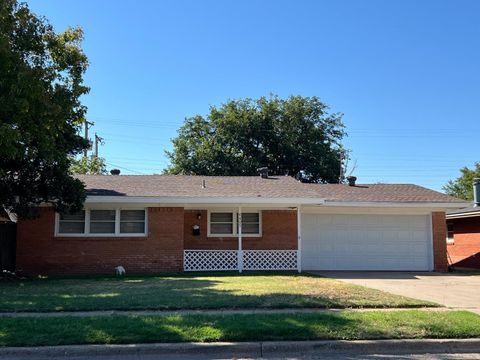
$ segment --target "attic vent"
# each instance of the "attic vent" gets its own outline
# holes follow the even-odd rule
[[[113,169],[111,170],[110,171],[111,175],[120,175],[120,172],[122,172],[118,169]]]
[[[353,176],[349,176],[346,178],[348,182],[349,187],[350,186],[355,186],[356,184],[357,177]]]
[[[268,167],[260,167],[262,168],[258,168],[257,171],[261,177],[261,178],[265,179],[268,178]]]

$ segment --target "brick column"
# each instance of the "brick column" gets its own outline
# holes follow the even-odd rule
[[[432,229],[433,245],[434,267],[434,271],[440,272],[444,272],[448,271],[447,247],[446,244],[446,223],[445,212],[432,212],[431,216],[432,218]]]

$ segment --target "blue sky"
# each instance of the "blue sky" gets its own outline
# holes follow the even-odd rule
[[[244,0],[240,1],[184,0],[157,1],[107,0],[97,1],[29,0],[28,4],[33,11],[48,18],[58,32],[69,26],[81,26],[85,32],[84,49],[91,63],[85,79],[92,92],[84,98],[90,120],[96,122],[92,130],[105,138],[105,145],[100,148],[100,155],[106,158],[109,168],[119,167],[123,173],[141,174],[158,173],[169,164],[163,150],[172,148],[170,141],[185,117],[207,113],[210,105],[219,105],[229,99],[249,97],[254,98],[272,93],[285,97],[291,95],[318,96],[331,107],[331,112],[343,112],[348,135],[343,144],[351,151],[351,164],[356,163],[354,173],[360,182],[415,183],[439,190],[450,179],[458,176],[460,168],[480,160],[478,147],[480,130],[480,1],[452,0],[394,1],[346,0],[314,1]]]

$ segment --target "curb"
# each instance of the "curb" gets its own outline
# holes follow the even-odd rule
[[[291,341],[257,342],[187,343],[130,344],[124,345],[77,345],[33,347],[14,347],[0,348],[0,358],[7,357],[31,357],[54,358],[69,356],[102,356],[155,355],[180,355],[205,356],[209,355],[233,357],[275,357],[288,355],[302,356],[337,353],[382,354],[409,354],[432,353],[480,353],[480,339],[431,339],[417,340],[413,339],[401,340],[315,341]]]

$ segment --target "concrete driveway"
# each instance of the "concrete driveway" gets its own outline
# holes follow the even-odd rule
[[[391,293],[424,300],[432,301],[453,309],[462,309],[472,311],[480,314],[480,275],[467,275],[418,272],[350,272],[322,271],[312,272],[320,275],[355,284],[377,289]]]

